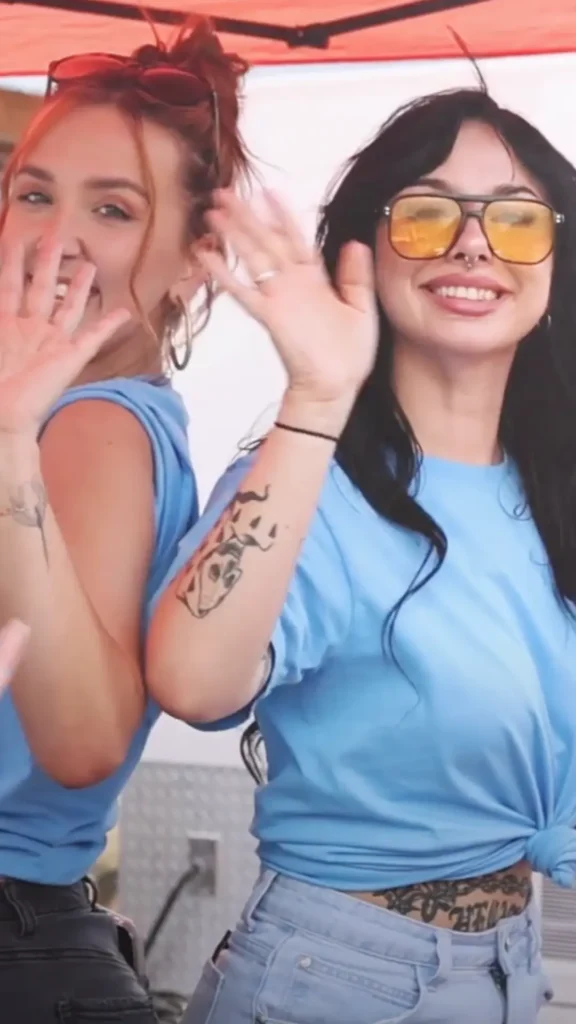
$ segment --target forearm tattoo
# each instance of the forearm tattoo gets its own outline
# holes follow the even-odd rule
[[[7,505],[0,510],[0,516],[9,517],[20,525],[38,530],[40,534],[45,562],[48,566],[48,554],[45,530],[45,524],[48,502],[45,487],[40,479],[34,479],[17,487],[9,497]]]
[[[393,889],[374,892],[373,897],[387,909],[433,925],[441,915],[449,920],[451,929],[461,932],[480,932],[494,927],[499,920],[522,913],[530,901],[532,893],[531,879],[512,870],[469,879],[454,881],[435,881]]]
[[[204,618],[224,601],[242,577],[242,563],[247,549],[252,548],[265,552],[271,549],[277,537],[278,523],[270,523],[266,515],[266,503],[269,497],[269,486],[261,494],[251,491],[239,492],[215,528],[208,536],[187,567],[177,587],[176,596],[195,618]]]

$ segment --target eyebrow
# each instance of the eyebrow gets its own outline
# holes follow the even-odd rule
[[[540,201],[542,197],[533,189],[526,185],[503,184],[493,188],[489,194],[502,197],[518,195],[520,193],[527,193]],[[452,184],[443,179],[434,177],[426,176],[416,181],[412,187],[429,187],[440,192],[444,192],[453,195],[465,194],[455,190]]]
[[[129,189],[137,194],[147,202],[149,202],[149,196],[145,189],[137,183],[130,179],[122,177],[94,177],[87,180],[85,184],[88,189],[95,190]],[[19,168],[15,177],[26,175],[47,183],[54,183],[54,176],[48,171],[43,168],[31,164],[27,164]]]

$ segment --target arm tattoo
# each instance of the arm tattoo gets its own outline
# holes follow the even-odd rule
[[[33,479],[28,483],[20,485],[9,497],[8,505],[0,511],[0,516],[9,517],[15,522],[23,526],[34,528],[39,530],[41,538],[45,563],[49,564],[47,545],[45,533],[45,521],[48,503],[45,487],[40,479]]]
[[[242,577],[242,562],[247,548],[257,548],[263,552],[270,550],[277,537],[278,525],[267,521],[265,505],[269,497],[269,486],[261,494],[251,491],[239,492],[235,497],[216,527],[208,536],[187,567],[177,588],[177,597],[195,618],[204,618],[222,603]]]

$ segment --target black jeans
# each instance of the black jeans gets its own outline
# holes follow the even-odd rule
[[[5,879],[0,884],[0,1020],[6,1024],[157,1024],[151,1002],[141,982],[121,951],[121,940],[114,917],[96,906],[85,883],[64,887],[46,886]]]

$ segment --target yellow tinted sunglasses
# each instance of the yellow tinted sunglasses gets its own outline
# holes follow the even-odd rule
[[[469,218],[478,219],[491,252],[502,261],[515,264],[535,265],[545,260],[553,251],[557,226],[564,222],[564,215],[556,212],[544,201],[529,198],[481,196],[457,196],[430,194],[400,195],[384,208],[383,213],[387,221],[390,244],[396,253],[406,259],[421,260],[439,258],[447,254],[456,242]],[[480,205],[471,209],[471,203]]]

